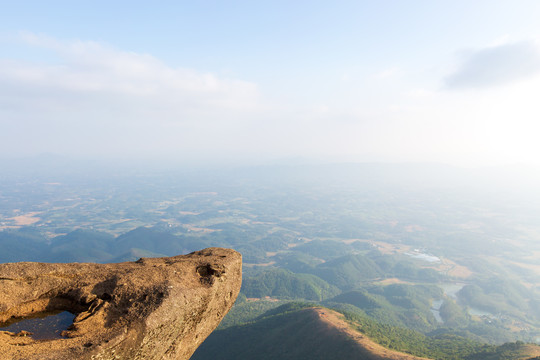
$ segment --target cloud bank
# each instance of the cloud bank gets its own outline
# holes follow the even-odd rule
[[[532,42],[517,42],[488,47],[471,52],[455,73],[445,79],[446,89],[484,88],[503,85],[515,82],[533,75],[540,71],[540,52],[537,45]]]
[[[210,142],[215,143],[228,135],[228,129],[236,127],[261,107],[258,88],[254,83],[191,69],[170,67],[151,55],[118,50],[105,44],[80,41],[64,42],[42,36],[26,34],[18,39],[33,49],[52,54],[53,61],[42,62],[0,59],[0,124],[3,130],[0,135],[4,150],[11,149],[13,153],[51,152],[94,153],[133,153],[166,152],[191,148],[195,151]]]
[[[279,77],[275,88],[199,70],[170,66],[152,55],[120,50],[103,43],[88,41],[64,41],[32,34],[18,37],[18,47],[26,46],[32,51],[28,61],[14,51],[9,58],[0,58],[0,157],[15,157],[42,153],[67,154],[77,157],[139,159],[187,162],[243,162],[258,163],[278,158],[292,157],[355,161],[439,161],[457,163],[537,161],[540,146],[535,136],[539,131],[537,97],[540,87],[538,48],[531,42],[499,44],[472,52],[456,72],[446,79],[446,89],[493,88],[489,91],[437,91],[442,76],[439,72],[419,88],[417,77],[410,78],[410,70],[405,64],[374,74],[331,83],[320,74],[313,74],[314,83],[295,83],[285,75]],[[531,81],[517,81],[531,77]]]

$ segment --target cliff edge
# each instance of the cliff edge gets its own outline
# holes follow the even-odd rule
[[[63,334],[65,338],[52,340],[35,340],[23,334],[4,331],[0,333],[0,352],[3,358],[16,359],[54,359],[58,360],[85,359],[146,359],[188,359],[205,338],[212,332],[232,306],[240,290],[242,273],[241,255],[233,250],[218,248],[210,248],[186,255],[164,258],[144,258],[137,261],[114,264],[71,263],[67,264],[19,263],[0,264],[0,324],[46,312],[57,311],[68,311],[77,315],[73,323]]]

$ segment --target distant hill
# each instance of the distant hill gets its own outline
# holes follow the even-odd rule
[[[514,343],[507,343],[497,347],[493,350],[478,353],[467,358],[467,360],[540,360],[540,348],[538,345],[530,344],[525,344],[521,342],[516,342]]]
[[[353,305],[362,310],[373,319],[379,322],[415,330],[425,333],[437,328],[437,322],[431,311],[431,300],[440,298],[444,295],[438,286],[428,285],[390,284],[386,286],[371,286],[361,290],[355,290],[343,293],[333,298],[328,300],[328,304],[340,303]]]
[[[320,301],[336,295],[340,293],[339,289],[314,275],[308,274],[296,274],[284,269],[273,269],[256,276],[244,279],[242,287],[242,292],[249,298],[261,298],[267,296],[280,298],[297,299]]]
[[[312,360],[335,359],[362,359],[369,360],[398,359],[405,360],[426,359],[386,349],[370,340],[359,332],[351,328],[344,320],[342,315],[336,312],[325,308],[316,307],[302,309],[270,316],[255,323],[214,332],[199,348],[193,356],[191,360],[202,360],[217,359],[226,360],[241,359],[245,360],[254,359],[264,360],[277,359],[285,360],[290,359],[308,359]]]
[[[134,248],[140,249],[144,249],[151,252],[163,254],[170,256],[181,254],[197,250],[190,248],[183,242],[186,240],[179,236],[145,227],[139,227],[135,229],[119,236],[113,243],[112,247],[115,254],[124,254]]]
[[[57,236],[49,240],[35,228],[25,228],[0,231],[0,263],[27,261],[54,262],[62,263],[71,262],[92,262],[99,263],[133,261],[143,257],[150,257],[173,256],[189,253],[210,246],[203,241],[196,239],[189,239],[153,228],[139,227],[117,237],[105,232],[86,229],[77,229],[66,234]]]
[[[81,262],[106,262],[112,258],[110,247],[114,240],[114,236],[107,233],[89,230],[78,229],[65,235],[55,237],[52,241],[49,251],[49,256],[44,258],[51,262],[70,262],[74,261]]]
[[[362,255],[344,255],[346,256],[339,257],[320,265],[315,269],[314,274],[331,284],[343,289],[353,288],[357,285],[361,284],[363,281],[372,280],[380,277],[383,273],[379,267],[374,261],[367,257]]]
[[[9,230],[0,231],[0,263],[27,261],[38,261],[42,259],[43,254],[48,248],[45,237],[35,230],[24,228],[25,229],[11,231]]]
[[[151,252],[146,250],[136,248],[132,248],[127,252],[121,255],[109,260],[110,263],[115,263],[131,261],[135,261],[141,258],[143,258],[164,257],[166,255]]]
[[[191,358],[193,360],[272,359],[288,360],[305,359],[316,360],[321,359],[410,360],[429,359],[452,360],[528,360],[540,355],[540,346],[521,342],[507,343],[499,346],[489,345],[448,333],[440,333],[431,337],[412,330],[381,324],[362,315],[348,312],[344,314],[322,307],[313,307],[307,304],[289,303],[268,311],[256,319],[242,325],[231,326],[214,332],[199,348]]]

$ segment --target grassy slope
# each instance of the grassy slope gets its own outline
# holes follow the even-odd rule
[[[279,359],[283,360],[292,359],[360,359],[372,360],[393,359],[414,360],[419,358],[386,349],[374,343],[356,331],[350,328],[338,313],[324,308],[308,308],[269,317],[248,325],[234,327],[215,332],[201,346],[192,357],[193,360],[214,359],[246,359]]]
[[[205,341],[192,357],[193,360],[233,359],[290,360],[305,359],[316,360],[320,359],[413,360],[427,359],[388,349],[378,344],[356,329],[361,325],[352,319],[346,320],[342,314],[326,308],[316,307],[302,308],[303,304],[296,307],[293,303],[268,311],[264,316],[248,324],[230,327],[216,331]],[[521,360],[530,359],[540,354],[540,346],[520,343],[509,343],[497,347],[479,344],[469,343],[465,339],[447,342],[442,339],[421,339],[423,335],[419,334],[418,345],[438,348],[451,346],[445,350],[447,355],[440,354],[435,357],[439,359],[498,360]],[[376,331],[393,331],[391,327],[383,327]],[[473,354],[465,348],[472,346],[477,350]],[[463,351],[469,355],[463,356],[457,355],[456,351]],[[403,330],[401,335],[405,336],[408,331]],[[394,340],[400,342],[401,337]],[[412,337],[409,341],[416,341]]]

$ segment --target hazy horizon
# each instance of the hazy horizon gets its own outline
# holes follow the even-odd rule
[[[34,156],[44,153],[90,159],[157,159],[199,162],[226,162],[254,164],[289,158],[328,162],[432,162],[468,166],[539,164],[540,143],[536,138],[540,113],[536,98],[540,90],[540,3],[533,1],[461,1],[450,2],[341,1],[331,4],[319,1],[256,3],[242,1],[193,3],[162,2],[158,7],[126,2],[81,4],[61,1],[6,3],[0,16],[0,153],[7,158]]]

